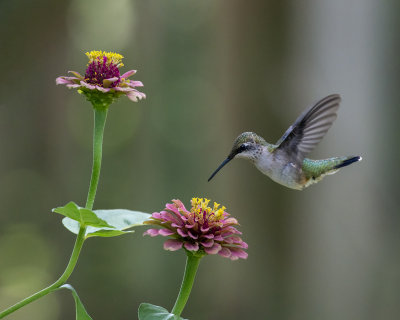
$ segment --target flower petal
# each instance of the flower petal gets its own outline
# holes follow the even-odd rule
[[[231,251],[227,248],[226,247],[222,247],[220,251],[219,250],[218,254],[223,257],[228,258],[231,256]]]
[[[100,86],[97,85],[95,86],[97,90],[102,92],[105,93],[110,91],[112,89],[108,88],[104,88]]]
[[[224,224],[227,225],[238,225],[238,221],[234,218],[228,218],[224,220]]]
[[[120,77],[125,79],[131,76],[137,72],[136,70],[131,70],[126,72]]]
[[[154,237],[158,235],[159,233],[159,229],[149,229],[143,233],[143,237],[145,235],[150,235],[148,236]]]
[[[80,81],[80,84],[84,87],[89,88],[87,89],[93,90],[97,87],[94,85],[89,84],[83,81]]]
[[[162,211],[161,214],[162,220],[167,221],[168,221],[175,224],[176,226],[180,226],[183,225],[182,221],[178,218],[180,217],[170,212],[166,211]]]
[[[167,203],[165,207],[167,208],[166,209],[176,214],[176,215],[180,215],[180,213],[176,205],[168,203],[168,205]]]
[[[131,81],[127,82],[127,84],[128,86],[133,88],[136,87],[142,87],[144,86],[142,82],[140,81]]]
[[[103,81],[103,86],[104,88],[108,88],[112,85],[111,84],[119,80],[119,78],[117,77],[111,77],[113,78],[105,79]]]
[[[137,96],[133,94],[126,94],[126,95],[130,100],[134,102],[138,102]]]
[[[181,229],[182,228],[177,228],[176,230],[178,234],[182,237],[188,237],[188,233]]]
[[[231,255],[230,259],[233,260],[237,260],[238,258],[247,259],[248,255],[244,250],[237,248],[231,248],[230,246]]]
[[[187,210],[181,200],[177,199],[173,199],[172,201],[178,209],[183,209],[187,211]]]
[[[68,73],[72,73],[73,75],[81,80],[85,79],[84,78],[82,75],[75,71],[68,71]]]
[[[199,250],[199,246],[197,242],[193,243],[189,242],[185,242],[184,245],[185,248],[190,251],[197,251]]]
[[[79,84],[67,84],[66,86],[69,88],[77,88],[82,86]]]
[[[164,236],[168,236],[174,234],[175,234],[172,230],[166,229],[160,229],[158,232],[159,235]]]
[[[139,101],[138,100],[138,99],[140,100],[144,98],[146,98],[146,96],[145,94],[140,92],[136,90],[132,91],[131,91],[126,94],[127,97],[131,100],[135,102]]]
[[[207,240],[205,241],[200,241],[200,243],[203,247],[208,248],[212,247],[214,245],[214,241],[212,240]]]
[[[133,89],[128,87],[125,87],[117,86],[113,88],[115,91],[126,92],[124,93],[128,92],[133,91]]]
[[[165,250],[174,251],[181,249],[183,244],[182,243],[181,241],[174,239],[169,239],[164,242],[164,248]]]
[[[152,215],[152,216],[154,219],[158,219],[158,220],[162,219],[161,216],[162,215],[158,212],[154,212]]]
[[[208,254],[217,254],[222,248],[223,247],[219,244],[217,243],[213,243],[215,244],[210,248],[204,248],[204,251]]]
[[[188,230],[188,235],[193,239],[198,239],[198,235],[194,234],[191,230]]]
[[[226,237],[224,240],[224,242],[228,244],[232,244],[234,242],[233,237]]]
[[[66,78],[68,77],[57,77],[56,79],[56,83],[57,85],[62,84],[71,84],[74,83],[70,80]]]
[[[240,247],[244,249],[248,249],[248,244],[245,242],[243,241],[239,244],[238,244]]]

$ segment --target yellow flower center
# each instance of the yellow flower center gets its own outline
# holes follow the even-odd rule
[[[197,219],[204,222],[206,220],[211,222],[216,221],[218,221],[224,217],[224,213],[226,208],[225,206],[220,207],[220,204],[214,202],[214,204],[213,208],[209,207],[208,205],[210,201],[209,199],[204,198],[192,198],[191,203],[192,207],[190,211],[193,214],[197,217]]]
[[[86,54],[89,59],[89,63],[94,62],[92,61],[103,59],[103,57],[107,57],[107,65],[111,64],[112,63],[116,65],[118,67],[122,67],[123,65],[122,60],[124,57],[120,54],[112,52],[98,51],[89,51],[91,52],[86,52]]]

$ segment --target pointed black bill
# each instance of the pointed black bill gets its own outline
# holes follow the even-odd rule
[[[233,159],[233,157],[228,156],[228,158],[226,158],[214,172],[210,177],[208,180],[208,182],[217,174],[220,169],[222,169],[222,167],[224,167],[227,163]]]

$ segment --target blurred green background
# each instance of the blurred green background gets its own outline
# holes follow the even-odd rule
[[[115,51],[125,56],[123,71],[138,69],[135,79],[143,81],[147,100],[134,104],[124,97],[111,107],[105,134],[103,166],[95,208],[126,208],[149,212],[159,211],[174,197],[189,205],[191,196],[207,197],[225,205],[230,213],[240,221],[244,239],[249,245],[249,260],[233,262],[213,255],[202,260],[192,294],[182,316],[191,319],[359,320],[398,319],[400,311],[399,167],[398,130],[400,92],[399,88],[400,6],[398,1],[353,0],[257,1],[98,0],[36,1],[0,0],[0,153],[0,310],[53,282],[64,271],[75,237],[62,227],[61,217],[49,211],[72,200],[83,206],[86,198],[91,166],[92,109],[84,98],[62,86],[55,87],[55,78],[71,70],[83,72],[87,61],[85,52],[92,49]],[[184,268],[184,252],[167,252],[162,249],[162,238],[142,238],[144,228],[138,228],[136,234],[108,239],[93,238],[86,242],[79,262],[69,281],[76,289],[93,319],[135,319],[139,302],[150,302],[171,309],[177,295]],[[343,99],[338,118],[324,139],[310,157],[317,158],[344,155],[363,155],[363,161],[345,169],[302,192],[287,189],[271,181],[244,160],[235,160],[227,166],[208,184],[206,179],[227,155],[236,136],[244,131],[254,131],[274,143],[308,104],[331,93],[340,93]],[[61,291],[47,296],[11,315],[6,319],[74,319],[74,303],[69,291]]]

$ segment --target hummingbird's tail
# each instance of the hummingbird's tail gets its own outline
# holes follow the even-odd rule
[[[362,159],[362,157],[360,156],[350,156],[352,157],[347,157],[346,159],[341,161],[341,163],[340,163],[335,166],[334,165],[334,169],[339,169],[343,167],[347,166],[355,162],[361,161]]]
[[[347,166],[363,159],[359,156],[347,156],[345,157],[336,157],[322,160],[318,160],[304,159],[302,168],[306,178],[306,182],[304,186],[306,187],[312,184],[320,181],[324,176],[336,173],[340,168]]]

